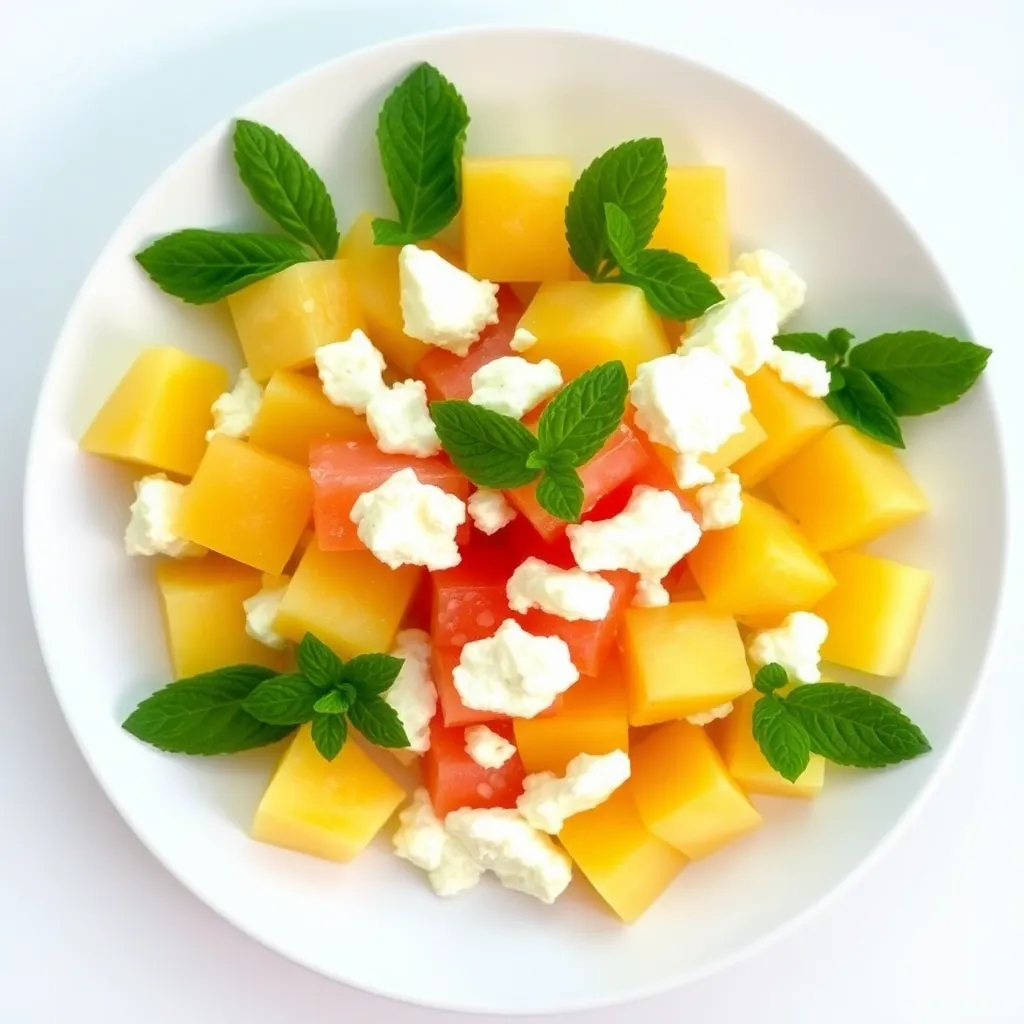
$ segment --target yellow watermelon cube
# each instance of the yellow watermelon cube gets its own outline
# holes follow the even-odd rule
[[[669,166],[667,176],[665,204],[649,247],[679,252],[713,277],[727,275],[730,265],[730,249],[726,202],[726,173],[724,167],[707,165]]]

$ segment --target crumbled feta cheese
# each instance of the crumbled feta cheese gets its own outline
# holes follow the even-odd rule
[[[211,409],[214,419],[214,427],[206,433],[207,442],[219,434],[237,438],[247,438],[262,404],[263,396],[263,389],[252,377],[250,371],[244,367],[239,373],[233,389],[220,395],[214,402]]]
[[[506,591],[509,606],[514,612],[522,613],[535,608],[571,621],[583,620],[598,621],[605,619],[609,613],[614,593],[613,585],[600,576],[580,569],[562,569],[535,557],[529,557],[518,566],[507,582]]]
[[[770,250],[761,249],[741,254],[736,261],[736,270],[759,281],[772,296],[777,304],[778,320],[780,324],[786,320],[802,307],[806,298],[807,283],[795,273],[787,260]]]
[[[510,342],[510,347],[513,352],[520,353],[527,350],[537,343],[538,339],[534,334],[527,329],[522,327],[517,327]]]
[[[677,484],[681,490],[690,490],[696,487],[714,482],[715,474],[701,462],[699,457],[688,453],[684,453],[677,456],[674,467],[674,474]]]
[[[128,555],[167,555],[175,558],[200,556],[206,554],[206,549],[182,538],[175,532],[174,525],[184,492],[184,486],[168,479],[165,474],[154,474],[143,478],[135,483],[136,499],[130,507],[131,517],[125,533],[125,548]]]
[[[705,726],[716,720],[726,717],[733,712],[733,702],[727,702],[712,708],[705,712],[697,713],[687,716],[686,720],[691,724],[697,726]]]
[[[749,285],[743,288],[734,296],[710,308],[692,326],[679,351],[682,355],[700,348],[707,348],[719,355],[728,365],[745,374],[752,374],[761,368],[774,346],[774,338],[778,331],[777,307],[774,298],[758,281],[751,279]]]
[[[734,270],[723,276],[714,278],[714,283],[718,288],[725,300],[736,298],[744,291],[750,288],[753,278],[737,270]]]
[[[356,525],[359,538],[376,557],[393,569],[405,564],[420,565],[432,570],[454,567],[462,560],[456,541],[457,528],[466,520],[466,506],[460,499],[433,485],[420,483],[412,467],[396,472],[378,487],[359,496],[350,513],[351,521]]]
[[[820,649],[829,635],[827,623],[817,615],[807,612],[794,612],[786,617],[779,627],[758,632],[749,642],[748,651],[751,661],[759,667],[771,663],[778,663],[786,670],[791,679],[803,683],[814,683],[820,681]]]
[[[742,488],[740,478],[734,473],[725,470],[715,478],[713,482],[700,488],[696,493],[696,499],[702,515],[701,526],[703,531],[721,530],[735,526],[739,523],[742,513]]]
[[[571,879],[571,863],[568,857],[557,848],[549,836],[533,828],[515,811],[508,809],[477,809],[463,808],[452,812],[445,819],[446,832],[460,843],[477,864],[492,871],[504,886],[531,896],[550,904],[567,888]]]
[[[279,634],[274,628],[275,620],[287,587],[264,587],[243,602],[246,622],[246,633],[255,640],[273,649],[282,650],[287,646],[287,639]]]
[[[482,724],[468,727],[465,731],[465,749],[474,762],[485,769],[498,769],[505,765],[516,752],[516,746],[487,726]]]
[[[498,286],[488,281],[480,281],[446,261],[437,253],[406,244],[401,250],[399,258],[400,297],[405,333],[426,343],[446,349],[460,356],[465,356],[485,326],[498,322],[497,297]]]
[[[628,755],[620,749],[597,757],[582,752],[567,764],[565,776],[560,778],[550,771],[528,775],[524,781],[524,791],[517,801],[517,808],[527,822],[536,829],[551,834],[559,833],[568,817],[592,809],[605,801],[630,777],[631,767]]]
[[[568,646],[562,638],[534,635],[526,631],[513,619],[506,619],[491,637],[467,643],[462,649],[459,663],[453,673],[454,685],[464,705],[472,709],[503,713],[512,717],[532,718],[551,705],[555,698],[578,680],[579,674],[571,660]]]
[[[633,607],[662,607],[670,603],[670,595],[668,591],[659,580],[647,579],[641,579],[638,583],[631,603]]]
[[[468,511],[477,529],[487,535],[492,535],[507,526],[517,515],[516,511],[506,498],[502,492],[485,488],[479,488],[471,494],[468,500]]]
[[[413,794],[411,804],[399,814],[399,827],[392,838],[396,855],[427,872],[432,887],[438,896],[453,896],[475,886],[485,871],[447,831],[443,823],[436,817],[426,790],[419,787]]]
[[[435,713],[437,702],[437,692],[431,675],[431,645],[428,633],[417,629],[408,629],[397,633],[391,655],[404,661],[394,682],[382,698],[395,710],[409,739],[408,749],[420,755],[430,748],[430,722]]]
[[[555,363],[546,359],[535,363],[518,356],[504,356],[487,363],[474,373],[471,379],[472,393],[468,401],[498,413],[518,419],[560,388],[562,384],[561,372]]]
[[[385,366],[385,359],[362,330],[356,329],[348,340],[336,342],[322,346],[315,351],[314,358],[325,396],[335,405],[348,408],[359,414],[365,413],[370,400],[384,390],[383,373]]]
[[[380,451],[391,454],[404,454],[424,458],[439,454],[441,445],[429,411],[424,381],[410,379],[381,390],[370,399],[366,407],[367,423]]]
[[[829,394],[831,375],[828,367],[825,362],[808,353],[793,352],[774,346],[767,360],[767,365],[777,372],[781,380],[799,389],[809,396],[821,398]]]

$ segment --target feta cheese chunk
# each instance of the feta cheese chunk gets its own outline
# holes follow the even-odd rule
[[[422,381],[410,379],[380,391],[371,397],[366,407],[367,423],[380,451],[391,454],[404,454],[424,458],[439,454],[441,446],[435,427],[429,412],[425,385]]]
[[[516,752],[516,746],[485,725],[469,726],[465,731],[465,749],[474,762],[485,769],[500,769]]]
[[[771,663],[777,663],[785,669],[791,679],[801,683],[815,683],[821,680],[820,666],[820,649],[829,635],[827,623],[817,615],[807,612],[794,612],[787,616],[779,627],[758,632],[750,640],[748,651],[751,661],[758,667]]]
[[[470,402],[504,415],[519,419],[543,400],[556,392],[562,385],[561,372],[555,363],[547,359],[534,363],[518,356],[504,356],[487,363],[473,374],[471,379],[472,391]]]
[[[808,353],[793,352],[774,346],[766,364],[777,372],[781,380],[797,388],[812,397],[822,398],[829,393],[831,378],[830,370],[825,362]]]
[[[729,528],[738,524],[742,514],[742,488],[740,478],[734,473],[725,470],[717,476],[713,482],[700,488],[696,493],[696,499],[702,514],[701,527],[703,531],[719,530]]]
[[[255,640],[273,649],[282,650],[287,646],[288,641],[273,628],[287,586],[271,587],[264,587],[251,597],[243,601],[246,623],[246,633]]]
[[[794,272],[790,264],[780,255],[765,249],[740,254],[736,261],[736,270],[760,282],[776,302],[778,320],[780,324],[787,320],[801,308],[805,302],[807,287],[806,282]]]
[[[348,408],[359,414],[365,413],[369,402],[375,396],[386,390],[383,380],[385,359],[362,330],[356,329],[348,340],[336,342],[322,346],[316,350],[314,358],[325,396],[335,405]]]
[[[507,526],[517,515],[515,508],[509,503],[502,492],[485,488],[479,488],[471,494],[468,500],[468,511],[476,528],[486,535],[492,535]]]
[[[376,557],[393,569],[405,564],[420,565],[432,570],[450,568],[460,563],[461,557],[456,540],[456,532],[466,518],[466,505],[460,499],[433,485],[421,483],[411,467],[396,472],[378,487],[359,496],[350,513],[351,521],[356,525],[359,538]]]
[[[384,693],[383,698],[396,712],[409,739],[408,750],[418,754],[426,752],[430,746],[430,722],[434,715],[438,698],[431,671],[431,645],[429,635],[422,630],[409,629],[398,632],[391,652],[392,656],[403,659],[401,670],[391,687]]]
[[[571,660],[568,646],[560,637],[534,636],[512,619],[506,619],[491,637],[469,642],[462,648],[460,660],[453,672],[454,685],[462,701],[468,708],[501,713],[520,718],[532,718],[551,705],[555,698],[578,680],[579,674]]]
[[[756,280],[752,279],[736,295],[710,308],[693,325],[690,332],[681,345],[680,354],[691,352],[699,348],[707,348],[719,355],[729,366],[745,374],[752,374],[762,367],[774,347],[774,338],[778,331],[778,311],[774,297]]]
[[[517,327],[510,342],[510,347],[513,352],[520,353],[527,350],[537,343],[537,337],[527,329],[522,327]]]
[[[568,886],[571,879],[571,862],[547,835],[531,827],[518,812],[508,809],[477,809],[463,808],[452,812],[445,818],[445,827],[448,834],[459,842],[477,864],[493,872],[505,887],[527,894],[549,904],[554,902]]]
[[[565,776],[560,778],[550,771],[528,775],[524,781],[524,793],[517,799],[517,808],[525,820],[534,828],[553,835],[559,833],[568,817],[595,808],[606,800],[630,777],[631,767],[628,755],[620,749],[597,757],[582,752],[567,764]]]
[[[714,707],[705,712],[697,713],[687,716],[686,721],[693,725],[702,727],[707,725],[716,720],[726,717],[733,712],[734,707],[732,702],[725,703]]]
[[[684,453],[677,456],[674,467],[674,473],[677,485],[683,490],[689,490],[702,485],[714,483],[715,474],[700,461],[700,456]]]
[[[437,253],[406,244],[399,253],[400,300],[406,335],[465,357],[485,326],[498,322],[497,292],[498,286],[488,281],[480,281],[446,261]]]
[[[207,442],[219,434],[241,439],[248,437],[263,401],[263,389],[252,377],[250,372],[246,367],[239,371],[234,389],[221,395],[214,401],[211,409],[214,419],[214,427],[205,434]]]
[[[443,823],[437,818],[425,789],[419,787],[413,794],[411,803],[399,813],[399,827],[392,838],[396,855],[425,871],[436,894],[444,897],[456,895],[475,886],[485,871],[447,831]]]
[[[670,595],[668,591],[659,580],[641,579],[638,583],[631,603],[633,607],[662,607],[670,604]]]
[[[144,477],[135,483],[136,499],[130,507],[130,520],[124,535],[126,554],[143,556],[164,555],[177,558],[202,556],[206,553],[206,549],[182,538],[175,532],[174,525],[184,491],[184,486],[168,479],[163,473]]]
[[[580,569],[562,569],[534,557],[529,557],[517,567],[507,582],[506,591],[509,606],[514,612],[523,613],[533,608],[573,621],[581,620],[598,621],[605,619],[609,613],[614,593],[613,585],[600,576]]]

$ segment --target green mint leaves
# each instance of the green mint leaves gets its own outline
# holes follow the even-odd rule
[[[168,752],[205,755],[233,753],[264,746],[282,739],[300,725],[311,722],[311,738],[323,757],[332,761],[342,749],[348,734],[346,718],[373,744],[391,747],[408,747],[408,738],[396,711],[380,696],[394,683],[404,661],[385,654],[360,655],[345,663],[312,634],[306,634],[298,649],[298,673],[279,674],[270,669],[245,665],[228,667],[169,684],[143,701],[122,726],[141,740]]]
[[[635,269],[631,272],[623,271],[620,280],[642,288],[649,304],[659,315],[675,320],[688,320],[700,316],[712,306],[722,301],[724,297],[709,276],[696,265],[680,254],[666,250],[650,249],[637,254]]]
[[[502,489],[524,486],[541,477],[536,494],[538,501],[549,513],[568,522],[577,522],[582,512],[583,486],[577,470],[596,454],[619,424],[625,410],[628,382],[624,365],[617,360],[594,367],[564,387],[544,409],[534,436],[521,422],[464,401],[431,402],[430,411],[442,445],[454,464],[478,486]]]
[[[432,65],[424,63],[417,67],[392,91],[383,104],[378,121],[377,136],[381,160],[389,190],[398,212],[397,220],[378,218],[373,221],[375,242],[381,245],[405,245],[432,237],[449,224],[458,212],[461,202],[461,161],[469,120],[465,102],[455,87]]]
[[[854,367],[845,367],[833,381],[832,388],[824,401],[843,423],[850,424],[863,434],[892,447],[903,449],[905,444],[898,420],[879,388],[868,374]]]
[[[795,686],[784,696],[778,691],[789,681],[782,666],[772,664],[761,669],[755,678],[755,687],[764,694],[753,708],[753,735],[769,764],[790,782],[795,781],[807,767],[811,753],[816,753],[839,765],[861,768],[880,768],[914,758],[932,749],[924,734],[895,704],[880,696],[855,686],[831,682]]]
[[[842,328],[836,328],[827,335],[807,332],[788,333],[777,335],[774,340],[777,347],[786,350],[810,355],[826,363],[830,369],[840,364],[849,350],[849,343],[853,336],[850,332]]]

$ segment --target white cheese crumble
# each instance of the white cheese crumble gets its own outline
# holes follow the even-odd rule
[[[686,721],[692,725],[704,727],[714,721],[728,716],[733,710],[733,702],[727,702],[712,708],[705,712],[697,713],[687,716]]]
[[[174,525],[184,492],[184,486],[168,479],[163,473],[144,477],[135,483],[136,499],[130,507],[130,520],[126,529],[124,541],[127,554],[144,556],[165,555],[176,558],[200,556],[206,554],[206,549],[182,538],[175,532]]]
[[[466,520],[466,507],[463,501],[433,485],[421,483],[411,467],[396,472],[378,487],[359,496],[350,513],[351,521],[356,525],[359,538],[376,557],[393,569],[405,564],[420,565],[432,570],[450,568],[460,563],[461,557],[456,540],[457,529]]]
[[[399,257],[400,297],[405,333],[426,343],[448,350],[459,356],[465,356],[485,326],[498,322],[497,292],[498,286],[488,281],[480,281],[446,261],[437,253],[406,244],[401,250]]]
[[[322,346],[315,351],[314,358],[325,396],[335,405],[347,408],[359,414],[365,413],[371,399],[385,390],[383,375],[385,364],[384,357],[362,330],[356,329],[349,339],[332,343]]]
[[[392,657],[403,659],[403,664],[394,682],[382,698],[395,710],[404,728],[409,741],[408,749],[417,754],[425,753],[430,747],[430,723],[437,707],[437,693],[431,674],[431,647],[429,635],[422,630],[410,629],[398,632],[391,653]]]
[[[551,772],[543,772],[527,776],[524,781],[524,793],[517,799],[517,808],[525,820],[534,828],[553,835],[559,833],[568,817],[594,808],[604,802],[630,777],[631,769],[629,757],[623,750],[616,750],[610,753],[598,756],[582,753],[573,758],[567,765],[565,776],[560,778]]]
[[[445,819],[446,832],[459,842],[477,864],[493,872],[505,887],[527,894],[549,904],[554,902],[568,886],[571,880],[571,861],[553,842],[549,836],[531,827],[518,812],[507,809],[475,809],[463,808],[452,812]]]
[[[518,356],[504,356],[487,363],[474,373],[471,378],[472,392],[469,400],[472,404],[482,406],[500,414],[519,419],[542,401],[557,391],[562,386],[562,376],[557,364],[547,359],[535,363]]]
[[[263,401],[263,389],[252,377],[250,371],[244,367],[239,373],[233,389],[220,395],[210,407],[214,418],[214,427],[206,432],[207,441],[220,434],[239,439],[248,437]]]
[[[670,594],[661,581],[650,579],[641,579],[638,583],[631,603],[633,607],[662,607],[670,604]]]
[[[484,724],[467,727],[465,731],[465,749],[472,760],[481,767],[488,769],[498,769],[505,765],[516,752],[516,746]]]
[[[562,569],[535,557],[528,557],[513,572],[506,585],[506,594],[509,606],[514,612],[523,613],[533,608],[570,620],[601,621],[609,615],[615,587],[601,576],[578,569]]]
[[[775,662],[783,667],[791,679],[803,683],[814,683],[820,681],[820,649],[829,635],[827,623],[817,615],[807,612],[794,612],[787,616],[779,627],[758,632],[749,640],[748,651],[751,661],[758,667]]]
[[[679,349],[681,355],[699,348],[707,348],[714,352],[733,368],[749,375],[761,368],[774,347],[774,338],[778,331],[778,316],[776,303],[772,296],[758,281],[751,279],[748,286],[742,288],[734,296],[710,308],[695,322]]]
[[[520,353],[527,350],[535,345],[538,340],[536,336],[526,328],[521,327],[517,327],[510,342],[510,347],[513,352]]]
[[[580,675],[571,660],[568,646],[560,637],[534,636],[512,619],[506,619],[491,637],[469,642],[462,648],[460,660],[453,672],[454,685],[462,701],[468,708],[503,713],[512,717],[532,718],[551,705],[555,698],[576,682]]]
[[[737,271],[759,281],[774,299],[777,305],[778,319],[780,324],[784,322],[802,307],[806,298],[807,286],[805,281],[795,273],[787,260],[772,251],[761,249],[741,254],[737,259],[735,265]]]
[[[410,379],[381,390],[370,399],[366,407],[367,423],[380,451],[391,454],[404,454],[424,458],[438,454],[442,448],[429,411],[425,382]]]
[[[808,353],[793,352],[774,346],[767,361],[768,366],[776,371],[782,381],[795,387],[811,397],[824,398],[830,391],[831,375],[825,362]]]
[[[717,476],[712,483],[702,487],[696,492],[696,500],[701,511],[701,527],[703,531],[709,531],[726,529],[737,525],[741,518],[743,505],[741,480],[736,473],[725,471]]]
[[[469,514],[476,528],[486,535],[492,535],[507,526],[518,515],[515,509],[507,500],[502,492],[485,488],[479,488],[470,495],[467,505]]]
[[[700,457],[687,453],[683,453],[677,456],[674,467],[674,473],[677,485],[683,490],[689,490],[702,485],[714,483],[715,473],[707,467],[700,461]]]
[[[278,611],[288,586],[270,587],[264,587],[243,602],[246,622],[245,628],[248,635],[259,642],[273,649],[283,650],[289,641],[275,630],[274,625]]]

